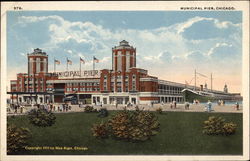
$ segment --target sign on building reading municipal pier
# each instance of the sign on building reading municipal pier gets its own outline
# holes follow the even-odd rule
[[[54,72],[53,74],[54,76],[58,76],[59,79],[70,78],[99,78],[100,76],[100,71],[98,70],[85,70],[83,71],[70,71],[58,72]]]

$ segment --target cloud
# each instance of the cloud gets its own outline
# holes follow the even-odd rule
[[[177,25],[177,32],[178,34],[182,33],[188,28],[189,28],[195,23],[205,20],[212,20],[212,18],[208,18],[200,17],[197,16],[197,17],[192,18],[187,21],[183,23],[181,23]]]
[[[26,54],[21,52],[20,55],[24,57],[28,57],[27,56]]]
[[[240,24],[233,24],[232,22],[228,21],[222,21],[222,22],[217,19],[213,18],[209,18],[196,16],[196,17],[189,19],[186,21],[175,26],[177,26],[177,33],[179,34],[185,32],[185,30],[191,27],[196,23],[203,21],[209,21],[216,27],[220,29],[225,29],[231,26],[235,27],[239,27],[242,25]]]
[[[196,16],[196,17],[187,20],[187,21],[178,24],[173,27],[176,31],[178,34],[182,34],[185,38],[193,40],[208,39],[219,37],[224,38],[228,37],[232,34],[236,32],[237,33],[239,33],[241,29],[241,23],[237,24],[235,24],[229,21],[221,21],[217,19],[213,18],[202,17]]]
[[[198,62],[205,62],[203,61],[207,59],[205,55],[200,51],[192,51],[188,53],[185,55],[185,57],[186,59],[191,60]]]
[[[236,54],[238,52],[236,48],[231,44],[225,43],[218,43],[208,51],[207,55],[212,58],[216,59],[229,60],[237,61],[237,59],[234,59],[238,57],[239,58],[240,58],[242,57]]]

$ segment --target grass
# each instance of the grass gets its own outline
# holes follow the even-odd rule
[[[87,147],[89,150],[31,150],[22,152],[21,154],[26,155],[32,154],[33,155],[39,154],[40,155],[119,155],[196,155],[242,155],[243,140],[242,131],[242,114],[238,113],[202,113],[194,112],[196,113],[188,112],[164,112],[161,114],[156,114],[160,122],[160,132],[149,141],[137,143],[127,142],[110,138],[101,140],[93,137],[90,129],[93,123],[99,123],[108,119],[109,118],[101,118],[97,117],[97,113],[72,113],[56,114],[56,123],[51,127],[35,127],[29,123],[27,116],[8,117],[8,123],[14,124],[20,127],[26,127],[30,129],[32,133],[32,137],[30,140],[30,147],[40,147],[44,146],[55,147],[55,146],[62,147]],[[220,116],[226,119],[227,122],[233,122],[237,124],[237,131],[234,135],[228,136],[224,136],[220,135],[216,136],[209,136],[202,133],[202,121],[207,120],[210,115],[216,116]],[[113,114],[117,112],[111,111],[109,112]]]

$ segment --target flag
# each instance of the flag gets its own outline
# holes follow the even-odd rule
[[[58,65],[60,65],[60,61],[58,60],[54,60],[54,63]]]
[[[95,56],[94,58],[94,62],[99,63],[99,58],[98,60]]]
[[[84,64],[85,64],[85,62],[80,56],[80,62]]]
[[[67,60],[67,64],[68,64],[72,65],[72,61],[68,59]]]

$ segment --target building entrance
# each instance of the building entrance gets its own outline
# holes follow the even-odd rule
[[[128,104],[129,100],[129,99],[128,95],[127,97],[110,97],[110,104]]]

